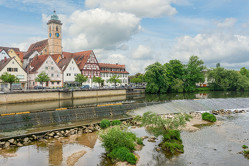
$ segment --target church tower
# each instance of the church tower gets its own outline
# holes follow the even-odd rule
[[[62,24],[61,22],[56,14],[56,11],[54,11],[54,13],[51,17],[47,24],[48,26],[48,50],[50,55],[55,54],[62,54],[62,49],[61,32],[62,34],[61,29]]]

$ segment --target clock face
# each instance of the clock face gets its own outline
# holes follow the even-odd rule
[[[55,33],[56,37],[58,38],[59,37],[59,33]]]
[[[50,38],[51,37],[51,33],[49,33]]]

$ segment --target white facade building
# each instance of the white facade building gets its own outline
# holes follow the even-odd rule
[[[15,85],[19,87],[19,88],[26,89],[27,83],[27,74],[17,61],[16,62],[15,58],[4,58],[4,59],[0,61],[0,75],[5,74],[3,73],[8,72],[10,74],[14,75],[19,79],[19,83],[15,83]],[[10,88],[9,84],[5,83],[3,83],[0,79],[1,88]]]
[[[112,76],[117,75],[121,81],[121,84],[117,84],[117,86],[123,85],[121,86],[127,86],[128,84],[128,78],[129,72],[126,71],[125,66],[126,65],[113,64],[99,63],[100,69],[101,69],[100,74],[101,72],[101,77],[104,81],[104,85],[111,86],[114,84],[107,81],[112,77]]]

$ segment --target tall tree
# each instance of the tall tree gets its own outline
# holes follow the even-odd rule
[[[117,84],[117,83],[121,83],[121,81],[117,75],[115,75],[111,77],[108,81],[108,82],[116,84],[115,85],[115,89]]]
[[[178,92],[182,92],[183,90],[183,83],[182,79],[184,74],[184,65],[178,60],[171,60],[167,63],[163,65],[166,67],[167,77],[168,77],[169,91]]]
[[[82,86],[82,83],[87,81],[88,79],[88,77],[81,74],[77,74],[75,77],[75,82],[78,82],[79,83],[78,86]]]
[[[44,72],[42,72],[38,75],[37,76],[35,79],[36,82],[40,82],[42,85],[43,88],[43,83],[46,82],[50,81],[50,77]]]
[[[135,76],[130,79],[130,82],[133,83],[137,84],[145,82],[144,81],[144,75],[140,73],[137,73]]]
[[[249,78],[249,70],[248,70],[244,67],[243,66],[240,70],[240,74],[245,76]]]
[[[100,77],[95,77],[94,75],[93,80],[93,82],[98,83],[100,89],[101,84],[105,83],[104,82],[104,80]]]
[[[201,60],[196,56],[191,56],[188,63],[185,67],[185,71],[183,79],[184,83],[184,91],[187,92],[191,92],[196,90],[196,83],[203,82],[204,82],[205,78],[203,71],[205,69],[204,62]]]
[[[166,93],[168,89],[168,80],[166,72],[166,67],[158,62],[157,62],[153,64],[148,66],[146,69],[145,76],[145,81],[147,82],[146,91],[148,93]]]
[[[11,84],[10,85],[10,89],[12,92],[12,84],[20,81],[19,80],[15,75],[10,74],[7,72],[6,72],[0,76],[0,78],[3,82]]]

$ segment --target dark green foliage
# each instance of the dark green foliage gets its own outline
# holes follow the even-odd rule
[[[245,151],[247,150],[244,150],[244,154],[247,155],[249,154],[249,150]]]
[[[3,73],[0,77],[0,80],[2,80],[2,82],[9,83],[10,85],[10,90],[12,90],[12,84],[16,82],[19,82],[19,80],[16,76],[11,74],[7,72]]]
[[[178,130],[169,130],[166,132],[167,133],[163,135],[163,138],[165,142],[169,142],[173,140],[175,140],[181,142],[182,142],[180,135],[180,131]]]
[[[111,123],[112,126],[119,125],[121,124],[121,121],[119,120],[113,120]]]
[[[163,149],[165,149],[166,150],[172,154],[175,154],[173,153],[178,152],[183,153],[184,151],[184,146],[181,144],[174,142],[166,142],[162,145]]]
[[[110,121],[105,119],[103,119],[100,123],[100,127],[103,129],[110,127]]]
[[[124,147],[128,148],[131,151],[133,151],[135,148],[136,135],[130,132],[121,130],[119,126],[115,126],[117,127],[110,128],[106,131],[105,132],[100,134],[100,138],[102,139],[103,144],[102,144],[105,148],[107,152],[111,152],[113,150],[117,148]]]
[[[124,147],[119,147],[121,148],[117,148],[113,150],[109,155],[108,153],[108,156],[114,159],[121,161],[126,161],[131,164],[136,164],[136,160],[137,160],[134,154],[129,151],[130,150]]]
[[[247,149],[249,147],[245,145],[242,146],[243,149]]]
[[[143,139],[141,138],[137,138],[137,144],[140,145],[145,145],[143,143]]]
[[[203,113],[202,115],[202,119],[210,122],[216,122],[216,117],[212,114],[205,112],[207,113]]]
[[[168,89],[168,80],[166,72],[166,67],[158,62],[155,63],[150,65],[145,69],[146,71],[144,76],[147,83],[146,90],[147,93],[166,93]]]

